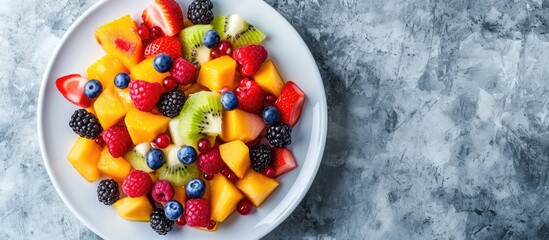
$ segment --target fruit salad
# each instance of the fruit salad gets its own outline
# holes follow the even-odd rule
[[[90,65],[84,73],[69,74],[56,79],[56,87],[67,100],[79,107],[70,117],[69,126],[78,137],[67,157],[74,169],[88,182],[98,182],[97,193],[98,203],[113,207],[120,217],[130,221],[150,222],[151,229],[161,235],[168,234],[175,225],[213,231],[234,212],[244,215],[253,214],[283,182],[279,182],[278,177],[297,167],[296,161],[289,147],[292,142],[292,128],[298,123],[306,97],[302,90],[293,82],[284,80],[267,50],[261,43],[268,38],[262,31],[238,15],[214,16],[211,0],[196,0],[188,6],[182,6],[173,0],[154,0],[143,11],[140,19],[132,19],[129,14],[106,23],[95,30],[95,38],[106,54]]]

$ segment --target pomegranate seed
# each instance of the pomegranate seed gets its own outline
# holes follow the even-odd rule
[[[203,175],[204,179],[208,180],[212,180],[214,176],[206,173],[203,173]]]
[[[232,53],[232,45],[229,41],[223,40],[224,41],[220,41],[212,50],[210,54],[213,59],[226,55],[231,55]]]
[[[178,85],[176,81],[172,78],[170,77],[166,77],[163,81],[163,86],[166,91],[170,91],[176,89]]]
[[[217,223],[215,222],[217,221],[211,220],[210,221],[208,225],[207,224],[207,229],[209,230],[213,230],[215,227]]]
[[[150,33],[149,29],[145,26],[142,26],[138,28],[138,31],[137,31],[141,39],[141,40],[145,40],[149,38],[150,37]]]
[[[164,34],[160,27],[157,26],[153,26],[150,31],[150,35],[152,39],[156,39],[164,36]]]
[[[247,200],[242,200],[238,203],[237,208],[237,212],[242,215],[246,215],[250,214],[253,209],[253,206],[251,202]]]
[[[275,176],[275,169],[273,167],[269,166],[267,166],[262,172],[264,175],[270,178],[274,178]]]
[[[231,171],[226,165],[225,168],[224,166],[220,172],[222,175],[227,177],[229,173],[230,175]]]
[[[237,178],[235,174],[231,172],[232,173],[230,173],[226,176],[229,181],[234,182],[236,179],[237,181]]]
[[[157,146],[157,147],[161,148],[165,148],[170,145],[171,140],[170,142],[170,137],[166,134],[161,134],[157,136],[154,142]]]
[[[274,103],[276,101],[276,97],[275,96],[271,94],[267,94],[265,97],[265,101],[269,103]]]
[[[210,143],[208,139],[207,138],[204,138],[200,139],[197,145],[197,147],[200,152],[204,152],[210,149]]]
[[[186,221],[184,216],[183,216],[179,218],[174,222],[178,225],[181,226],[182,226],[186,225]]]
[[[101,136],[99,136],[94,139],[95,143],[99,145],[103,145],[104,143],[103,137]]]

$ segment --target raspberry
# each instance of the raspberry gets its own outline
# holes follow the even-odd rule
[[[180,84],[185,85],[192,83],[195,77],[196,73],[196,66],[182,58],[176,58],[170,71],[170,76],[174,79]]]
[[[113,126],[104,131],[103,136],[103,140],[107,146],[110,153],[112,157],[116,158],[121,157],[130,150],[132,145],[132,141],[128,131],[126,127],[122,126]]]
[[[189,199],[186,204],[185,211],[185,219],[188,225],[192,227],[199,227],[204,228],[208,225],[210,221],[211,213],[210,207],[208,201],[203,198],[196,198],[194,199]]]
[[[242,78],[238,86],[235,90],[236,95],[238,100],[238,108],[245,111],[257,114],[261,114],[263,109],[264,93],[259,84],[253,80],[246,78]]]
[[[75,133],[82,137],[92,139],[96,138],[101,133],[103,129],[95,115],[89,112],[84,109],[77,109],[73,114],[69,123],[69,125]]]
[[[169,182],[170,181],[164,180],[158,180],[154,185],[152,188],[151,194],[153,198],[156,202],[166,202],[172,199],[174,195],[174,191],[173,188]]]
[[[218,148],[216,147],[200,154],[197,161],[198,167],[201,171],[205,172],[205,173],[213,175],[214,174],[219,173],[224,166],[224,163],[222,159]]]
[[[162,94],[163,90],[161,84],[156,82],[152,83],[140,80],[135,80],[130,83],[130,94],[131,98],[134,102],[136,108],[142,111],[151,111],[154,107],[160,98]]]
[[[250,77],[254,75],[259,69],[262,65],[263,62],[267,59],[268,53],[263,46],[257,45],[250,45],[236,49],[233,53],[233,59],[237,61],[238,65],[237,69],[243,76]]]
[[[152,181],[148,173],[140,170],[132,170],[126,177],[123,182],[122,187],[123,192],[128,196],[132,198],[139,197],[144,195],[151,190],[152,185]]]

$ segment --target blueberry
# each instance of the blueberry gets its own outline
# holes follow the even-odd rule
[[[205,191],[205,183],[202,179],[198,178],[196,178],[189,181],[186,186],[186,192],[190,199],[191,198],[200,198],[204,195]]]
[[[167,72],[172,68],[173,62],[172,58],[166,54],[160,54],[156,56],[153,61],[153,66],[157,72],[163,73]]]
[[[122,72],[122,73],[117,74],[114,79],[114,82],[115,86],[121,89],[123,89],[127,88],[130,82],[130,76],[126,73]]]
[[[203,43],[206,47],[211,49],[212,48],[216,46],[220,41],[220,37],[218,33],[214,30],[208,30],[203,37]]]
[[[221,102],[224,108],[228,110],[233,110],[237,108],[238,104],[238,100],[236,96],[233,92],[229,91],[226,92],[221,95]]]
[[[270,125],[276,124],[279,120],[280,118],[280,114],[277,108],[272,106],[267,106],[269,107],[265,107],[263,111],[262,116],[265,122],[266,123]]]
[[[93,99],[99,96],[102,90],[102,83],[95,79],[91,79],[85,84],[84,89],[84,93],[88,98]]]
[[[179,161],[184,164],[191,164],[196,161],[197,157],[197,153],[195,149],[193,147],[189,146],[184,146],[178,150],[177,156]]]
[[[164,154],[161,150],[157,149],[151,149],[146,155],[146,162],[148,167],[154,170],[155,170],[161,167],[165,162],[165,158]]]
[[[181,203],[176,200],[171,200],[167,202],[166,202],[164,210],[165,214],[165,216],[169,219],[174,221],[178,219],[183,215],[184,209]]]

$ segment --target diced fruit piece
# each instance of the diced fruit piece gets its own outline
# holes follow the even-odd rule
[[[247,78],[242,78],[238,86],[235,90],[236,95],[238,100],[238,108],[248,112],[253,113],[260,115],[262,112],[264,104],[264,93],[259,84],[255,81]]]
[[[167,180],[171,183],[174,188],[180,187],[186,185],[189,180],[199,177],[199,171],[195,164],[183,164],[178,160],[177,153],[180,147],[173,145],[171,145],[163,150],[166,158],[166,163],[160,168],[155,172],[159,179]]]
[[[97,117],[102,127],[105,129],[115,125],[117,123],[126,116],[127,109],[124,103],[120,100],[120,96],[111,88],[107,88],[96,100],[94,103],[94,108],[96,112]]]
[[[125,123],[134,144],[138,145],[137,144],[145,142],[151,142],[159,134],[165,132],[168,126],[169,118],[163,116],[141,111],[135,108],[130,108],[125,118]]]
[[[94,140],[85,138],[79,137],[72,148],[67,157],[69,161],[72,165],[87,181],[91,182],[97,180],[100,176],[100,172],[97,166],[102,150],[100,146],[95,143]]]
[[[146,160],[145,158],[151,147],[149,142],[144,142],[137,145],[131,150],[124,155],[124,158],[130,163],[133,168],[147,172],[151,172],[154,171],[147,166]]]
[[[103,89],[110,88],[114,88],[114,80],[117,74],[122,73],[129,73],[128,69],[123,65],[121,61],[111,55],[107,54],[90,65],[87,69],[87,75],[88,79],[97,79],[102,83]]]
[[[101,173],[110,178],[112,178],[121,183],[124,179],[129,173],[131,169],[131,165],[124,158],[120,157],[116,158],[112,157],[108,150],[108,148],[104,147],[99,160],[97,167]]]
[[[249,45],[247,46],[238,48],[233,52],[232,56],[238,63],[238,71],[243,75],[241,76],[249,77],[253,76],[260,68],[266,59],[268,54],[264,47],[260,45]]]
[[[142,18],[144,23],[150,28],[156,26],[160,27],[165,35],[169,37],[174,36],[181,31],[184,27],[184,20],[182,11],[180,5],[176,1],[172,0],[156,0],[146,8],[142,14]]]
[[[56,81],[56,86],[59,91],[68,101],[81,107],[86,108],[92,105],[92,100],[87,97],[84,93],[84,87],[87,82],[87,79],[78,74],[71,74],[58,78]]]
[[[221,127],[222,123],[221,118],[221,108],[222,110],[220,99],[221,95],[219,93],[209,92],[200,92],[189,95],[178,118],[180,119],[179,127],[179,131],[183,144],[192,146],[196,148],[197,147],[197,143],[201,138],[210,136],[214,138],[221,133]]]
[[[226,40],[230,41],[234,48],[238,48],[244,46],[252,44],[258,44],[262,42],[267,36],[257,28],[253,26],[244,20],[239,14],[234,14],[229,16],[218,16],[213,20],[212,25],[214,25],[214,29],[219,33],[222,40]]]
[[[179,201],[181,203],[185,203],[187,199],[185,188],[186,187],[182,186],[180,187],[174,187],[174,194],[172,199],[175,200]]]
[[[239,201],[243,199],[244,197],[240,191],[234,186],[232,182],[228,181],[224,176],[220,174],[216,174],[210,182],[210,187],[212,215],[212,219],[218,222],[222,222],[236,210],[236,207]]]
[[[133,221],[139,221],[148,222],[150,214],[154,211],[146,195],[140,197],[134,198],[126,197],[119,200],[113,204],[113,205],[119,216],[125,219]]]
[[[130,92],[129,88],[121,89],[118,88],[114,90],[118,95],[120,99],[124,109],[126,109],[126,111],[130,108],[135,107],[131,98]]]
[[[157,82],[161,84],[164,79],[170,75],[169,72],[163,73],[161,73],[155,70],[153,64],[154,58],[147,58],[141,62],[130,69],[131,74],[131,78],[135,80],[141,80],[149,82]]]
[[[179,133],[179,117],[175,117],[169,121],[169,130],[171,138],[173,144],[177,146],[183,146],[184,144],[182,139]]]
[[[145,54],[145,58],[153,58],[157,55],[161,53],[167,54],[173,59],[182,58],[182,50],[181,45],[177,37],[161,37],[156,39],[146,46],[144,54]]]
[[[195,83],[190,86],[192,87],[190,87],[184,91],[185,95],[188,96],[191,94],[202,91],[206,91],[209,89],[205,87],[198,83]]]
[[[222,158],[226,165],[235,173],[238,178],[242,178],[246,172],[250,167],[249,149],[243,142],[239,140],[235,140],[221,145],[219,146],[219,150]]]
[[[211,91],[216,92],[225,87],[232,89],[236,67],[236,61],[228,56],[223,56],[203,64],[200,69],[200,71],[197,80],[198,83],[210,89]]]
[[[275,107],[279,110],[280,114],[281,121],[291,126],[292,128],[296,124],[300,117],[306,97],[302,90],[293,82],[289,81],[284,87],[279,98],[275,103]]]
[[[143,59],[143,48],[142,41],[137,31],[137,27],[130,15],[125,15],[125,16],[110,22],[97,28],[95,33],[95,37],[106,53],[120,60],[128,70],[131,68]]]
[[[284,86],[284,82],[273,60],[269,58],[253,76],[254,80],[258,83],[265,92],[273,95],[278,98],[280,95]]]
[[[273,148],[274,159],[273,160],[272,165],[275,170],[275,176],[277,177],[297,167],[297,164],[294,156],[290,150],[286,148]]]
[[[221,137],[225,142],[228,142],[236,140],[240,140],[244,142],[248,142],[256,139],[263,130],[265,126],[263,119],[255,114],[249,113],[239,109],[237,109],[230,111],[223,111],[223,128],[222,132]]]
[[[277,188],[279,184],[276,180],[267,177],[262,174],[252,170],[248,170],[244,177],[240,179],[236,182],[236,186],[239,190],[243,192],[246,197],[253,203],[255,207],[259,207],[276,188]]]
[[[210,60],[210,49],[209,49],[203,45],[202,40],[205,33],[213,28],[211,25],[193,25],[195,26],[188,27],[182,30],[179,34],[179,39],[183,48],[183,55],[186,60],[196,65],[200,65],[205,63]]]

